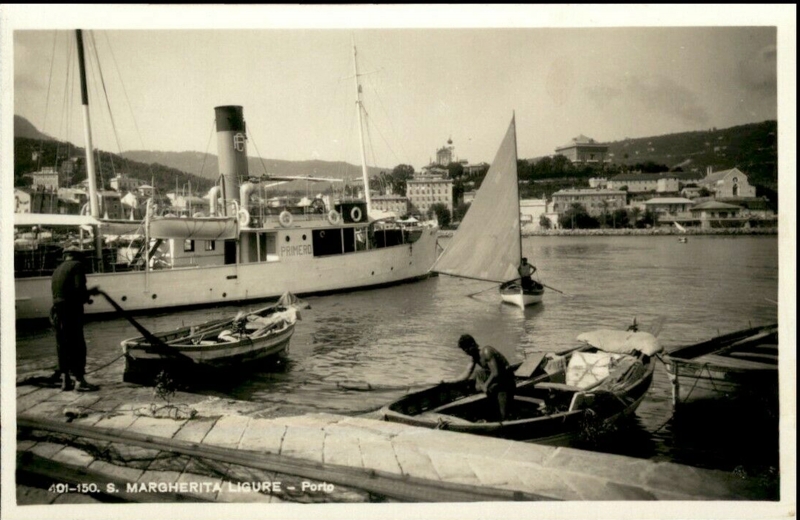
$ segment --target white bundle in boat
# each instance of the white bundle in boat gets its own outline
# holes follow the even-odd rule
[[[640,352],[646,355],[651,356],[661,351],[662,347],[655,336],[646,332],[638,332],[614,330],[598,330],[581,334],[576,339],[606,352],[625,354],[633,354],[636,352]]]

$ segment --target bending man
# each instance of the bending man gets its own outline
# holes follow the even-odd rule
[[[471,357],[471,363],[467,370],[460,376],[459,380],[475,379],[476,383],[476,389],[484,391],[492,406],[498,420],[503,421],[509,416],[510,409],[514,396],[515,386],[515,379],[507,360],[500,352],[490,346],[480,347],[471,335],[465,334],[459,338],[458,345],[463,351]]]

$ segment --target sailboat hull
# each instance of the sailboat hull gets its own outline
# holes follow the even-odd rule
[[[542,302],[544,293],[544,288],[536,288],[532,290],[524,291],[521,286],[516,284],[500,287],[500,294],[503,302],[515,305],[523,309],[528,306]]]

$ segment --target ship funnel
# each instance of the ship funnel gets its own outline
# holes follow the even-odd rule
[[[217,207],[220,190],[220,186],[214,186],[208,191],[209,204],[210,216],[218,216],[218,209]]]
[[[242,106],[219,106],[215,108],[216,125],[218,141],[218,157],[219,171],[223,179],[224,186],[223,195],[230,200],[234,200],[238,189],[238,179],[249,177],[246,145],[247,139]],[[226,216],[228,213],[228,200],[224,200],[223,206]]]

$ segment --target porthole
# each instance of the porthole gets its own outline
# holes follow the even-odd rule
[[[156,293],[155,295],[154,293],[151,297],[152,299],[156,299],[157,297]]]
[[[373,271],[372,270],[371,275],[373,275],[374,277],[375,272]]]
[[[124,302],[125,301],[127,301],[127,296],[122,296],[121,300]]]
[[[285,241],[288,242],[290,241],[290,237],[288,235],[285,237]]]
[[[302,236],[302,240],[304,241],[307,240],[307,235],[303,234]]]
[[[227,295],[228,294],[224,292],[223,294],[222,292],[222,296],[224,299]]]

